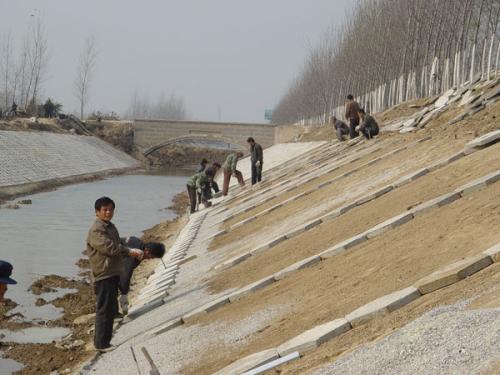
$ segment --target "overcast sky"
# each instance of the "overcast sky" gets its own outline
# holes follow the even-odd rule
[[[222,121],[264,122],[264,110],[274,106],[298,72],[307,53],[308,46],[315,43],[329,25],[341,21],[352,0],[84,0],[0,0],[0,38],[10,31],[15,38],[18,49],[30,23],[38,14],[44,19],[50,50],[50,61],[44,84],[43,94],[63,103],[65,111],[72,112],[78,108],[73,88],[77,65],[85,40],[90,35],[95,35],[99,53],[91,90],[89,109],[125,113],[132,93],[136,89],[153,100],[162,92],[168,95],[172,93],[182,98],[192,119],[218,121],[220,112]]]

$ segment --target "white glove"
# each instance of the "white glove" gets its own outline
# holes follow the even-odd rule
[[[256,167],[260,167],[261,163],[259,160],[257,161],[256,161],[255,165]]]
[[[356,126],[355,129],[358,133],[360,130],[360,126]]]

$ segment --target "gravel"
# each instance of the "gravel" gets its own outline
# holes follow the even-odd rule
[[[466,310],[467,302],[462,302],[451,306],[435,308],[404,327],[372,345],[367,345],[341,358],[334,363],[314,373],[316,375],[332,374],[381,375],[415,375],[478,374],[488,369],[491,363],[500,358],[500,308],[490,309]]]

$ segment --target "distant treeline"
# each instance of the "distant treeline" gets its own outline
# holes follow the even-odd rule
[[[346,95],[350,93],[359,97],[366,94],[380,91],[380,95],[372,96],[387,102],[396,97],[401,101],[436,93],[452,84],[459,84],[487,69],[495,69],[498,62],[500,34],[500,0],[357,0],[342,24],[331,27],[316,46],[311,49],[303,67],[273,111],[273,123],[294,123],[311,118],[325,118],[343,106]]]

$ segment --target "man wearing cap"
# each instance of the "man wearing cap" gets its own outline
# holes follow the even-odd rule
[[[6,292],[8,288],[7,285],[12,284],[17,284],[17,283],[14,279],[10,278],[10,277],[12,273],[13,267],[9,262],[5,261],[0,261],[0,303],[4,304],[5,300],[4,297]]]

